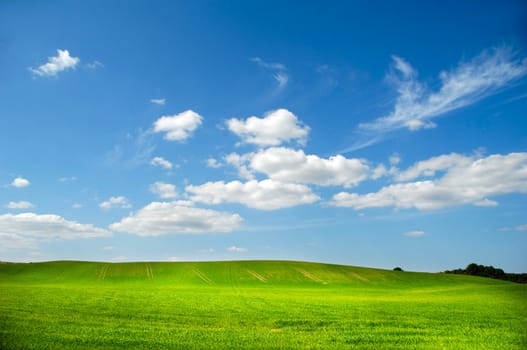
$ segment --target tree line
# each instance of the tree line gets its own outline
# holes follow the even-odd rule
[[[515,273],[505,273],[502,269],[491,266],[487,266],[471,263],[464,269],[447,270],[443,273],[455,274],[459,274],[477,276],[503,280],[508,281],[519,283],[527,283],[527,273],[523,273],[519,274]]]

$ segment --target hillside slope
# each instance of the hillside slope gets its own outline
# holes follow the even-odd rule
[[[0,263],[0,349],[237,349],[400,349],[471,349],[525,349],[527,344],[525,325],[527,321],[527,285],[462,275],[401,272],[337,265],[287,261],[157,262],[113,263],[58,261],[26,264]]]
[[[373,287],[377,285],[386,287],[423,286],[441,284],[447,285],[466,282],[487,284],[504,283],[487,279],[464,276],[429,273],[401,272],[369,268],[329,264],[289,261],[232,261],[210,262],[148,262],[114,263],[70,261],[56,261],[39,263],[0,263],[0,282],[31,282],[31,284],[78,283],[100,284],[123,283],[141,283],[181,285],[291,285],[303,286],[350,285]]]

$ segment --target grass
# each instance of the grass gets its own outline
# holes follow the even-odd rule
[[[324,264],[277,261],[206,262],[200,263],[119,263],[69,262],[65,261],[27,264],[0,264],[0,349],[7,349],[239,349],[527,349],[527,285],[467,276],[402,272]]]

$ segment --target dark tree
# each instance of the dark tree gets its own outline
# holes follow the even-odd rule
[[[471,263],[464,269],[447,270],[445,273],[456,274],[462,274],[475,276],[486,277],[496,279],[505,280],[520,283],[527,283],[527,274],[523,273],[524,274],[505,273],[502,269],[491,266],[487,266]]]

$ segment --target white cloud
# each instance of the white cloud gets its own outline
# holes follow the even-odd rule
[[[160,98],[156,99],[150,99],[150,102],[157,105],[165,105],[166,103],[166,99],[164,98]]]
[[[272,210],[296,206],[315,202],[320,199],[317,195],[313,193],[309,187],[299,184],[289,184],[269,179],[261,181],[252,180],[244,183],[238,181],[234,181],[226,183],[222,181],[214,182],[208,182],[202,185],[196,186],[190,185],[186,187],[186,192],[192,194],[190,197],[192,201],[210,204],[233,203],[239,203],[251,208],[266,210]]]
[[[248,143],[255,144],[262,147],[267,146],[277,146],[285,142],[295,141],[301,145],[305,145],[310,128],[299,121],[296,115],[286,109],[278,109],[268,113],[262,118],[252,116],[244,120],[234,118],[227,120],[226,124],[229,130],[241,138],[243,142]]]
[[[252,173],[249,169],[247,164],[254,155],[254,153],[249,153],[242,155],[236,153],[232,153],[224,157],[226,164],[232,165],[238,169],[238,174],[242,179],[250,180],[254,179],[254,175]]]
[[[439,73],[440,86],[437,91],[431,91],[424,83],[417,81],[417,73],[410,64],[400,57],[392,56],[394,62],[393,71],[388,77],[395,85],[399,95],[392,112],[371,122],[360,124],[359,129],[365,132],[362,139],[345,151],[354,150],[365,147],[382,140],[385,134],[399,129],[406,128],[413,131],[425,128],[431,128],[436,126],[431,120],[454,110],[471,105],[486,97],[495,93],[513,81],[527,74],[527,59],[517,59],[511,48],[503,47],[494,49],[490,52],[485,51],[468,62],[461,63],[454,69],[450,71],[443,71]]]
[[[17,177],[11,182],[11,186],[18,188],[22,188],[27,187],[31,184],[30,183],[27,179],[21,177]]]
[[[287,73],[287,69],[284,64],[276,63],[269,63],[265,61],[259,57],[255,57],[250,59],[251,61],[255,63],[260,67],[266,70],[271,74],[278,84],[278,90],[284,89],[287,84],[289,80],[289,76]]]
[[[72,203],[72,208],[75,209],[79,209],[83,207],[83,205],[79,203],[74,203],[73,205]]]
[[[410,237],[421,237],[425,235],[426,234],[425,231],[417,230],[413,231],[412,231],[404,233],[405,236]]]
[[[52,77],[63,71],[70,69],[74,69],[81,60],[77,57],[70,56],[69,50],[63,50],[57,49],[57,56],[49,57],[48,62],[36,68],[30,68],[31,73],[35,76],[48,77]]]
[[[477,201],[473,203],[475,206],[486,207],[495,207],[499,205],[500,204],[496,201],[487,199],[488,198],[484,198],[483,200]]]
[[[0,215],[0,233],[4,235],[15,235],[37,239],[68,239],[85,238],[108,237],[112,234],[107,230],[95,227],[89,224],[81,224],[73,221],[69,221],[57,215],[40,215],[32,213],[22,213],[17,215],[9,214]]]
[[[219,168],[223,165],[214,158],[208,158],[206,162],[207,162],[207,166],[210,168]]]
[[[473,159],[454,153],[447,155],[443,155],[419,162],[412,166],[408,169],[400,173],[395,176],[396,181],[406,181],[415,179],[422,176],[429,177],[435,176],[437,171],[444,171],[457,166],[466,166],[471,163]]]
[[[409,179],[417,176],[427,171],[434,172],[439,168],[447,170],[445,174],[441,177],[431,180],[394,184],[384,187],[377,192],[362,194],[342,192],[333,196],[332,205],[343,207],[351,207],[357,210],[368,208],[390,207],[403,208],[416,208],[420,210],[429,210],[464,204],[485,205],[490,206],[497,205],[497,202],[486,199],[490,197],[513,193],[527,193],[527,153],[511,153],[507,155],[492,155],[485,158],[472,158],[455,155],[449,155],[445,158],[437,157],[418,163],[402,174],[412,174],[404,177]],[[444,162],[433,162],[438,159],[457,159],[446,166]],[[418,166],[421,164],[435,164],[438,166]]]
[[[119,232],[124,232],[141,236],[157,236],[165,234],[193,234],[223,232],[230,232],[238,227],[243,219],[237,214],[228,213],[179,205],[177,202],[153,202],[138,211],[116,223],[110,224],[110,229]]]
[[[20,201],[16,202],[10,201],[6,206],[7,208],[12,209],[26,209],[30,208],[34,206],[33,204],[27,201]]]
[[[110,251],[114,249],[114,247],[112,246],[106,246],[101,249],[105,251]]]
[[[0,251],[6,251],[24,249],[38,249],[38,242],[36,239],[18,234],[12,233],[5,233],[0,231]]]
[[[355,186],[362,181],[368,178],[370,169],[365,161],[358,159],[348,158],[338,155],[327,158],[321,158],[316,155],[307,155],[301,150],[295,150],[281,147],[279,148],[271,148],[259,151],[250,159],[250,167],[254,170],[266,174],[270,179],[286,182],[313,184],[324,186],[335,185],[341,185],[347,187]]]
[[[248,252],[248,249],[241,247],[233,246],[231,246],[227,248],[227,251],[232,252],[239,253],[243,253]]]
[[[397,154],[393,154],[393,155],[389,157],[389,161],[391,165],[395,166],[399,164],[401,161],[401,157]]]
[[[381,164],[374,168],[374,169],[371,175],[371,178],[375,180],[380,178],[384,176],[389,173],[389,172],[383,164]]]
[[[150,185],[149,189],[152,193],[157,195],[161,198],[164,199],[168,199],[175,198],[178,196],[175,185],[169,183],[159,182],[155,182],[154,184]]]
[[[151,165],[156,166],[160,166],[166,169],[171,169],[173,168],[173,164],[169,161],[161,157],[157,157],[156,155],[150,162]]]
[[[129,208],[132,206],[131,205],[127,198],[123,196],[118,196],[116,197],[111,197],[106,201],[103,202],[99,204],[99,207],[103,209],[122,208]]]
[[[164,139],[171,141],[183,141],[191,137],[193,133],[202,123],[203,117],[191,110],[188,110],[172,116],[163,116],[154,122],[154,132],[165,132]]]

